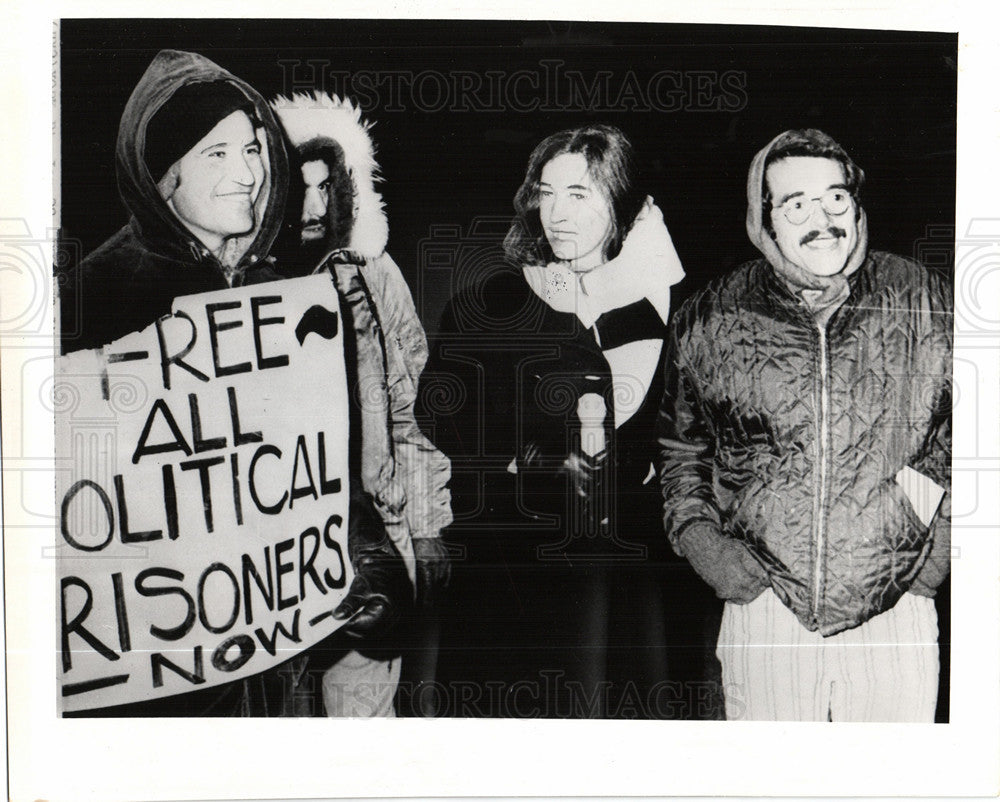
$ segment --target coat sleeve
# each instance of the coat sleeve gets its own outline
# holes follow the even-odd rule
[[[724,534],[713,484],[715,435],[711,421],[700,400],[698,377],[687,368],[684,352],[684,336],[677,331],[684,318],[679,313],[668,338],[665,365],[665,389],[657,424],[657,440],[659,451],[660,482],[664,506],[664,527],[674,550],[689,561],[693,568],[715,591],[720,598],[739,603],[752,602],[769,584],[768,573],[754,558],[745,544]]]
[[[929,534],[931,545],[926,559],[910,586],[910,590],[916,594],[933,597],[939,585],[944,582],[950,571],[951,547],[951,469],[951,388],[945,388],[937,405],[938,411],[932,422],[920,452],[908,466],[946,491],[931,521]]]
[[[388,253],[384,253],[365,267],[366,280],[375,293],[379,315],[386,337],[401,354],[407,375],[415,388],[428,357],[428,347],[425,332],[418,316],[410,290],[398,266]]]
[[[386,346],[388,388],[390,401],[390,427],[396,458],[396,468],[407,498],[404,514],[412,539],[439,537],[441,530],[452,522],[450,491],[447,487],[451,471],[450,461],[423,433],[417,423],[415,410],[419,380],[428,356],[426,336],[420,322],[408,287],[398,267],[388,254],[383,254],[368,268],[368,281],[374,292]]]
[[[931,545],[928,556],[909,589],[918,595],[933,596],[950,571],[951,543],[951,517],[952,383],[952,336],[953,302],[950,285],[933,273],[929,277],[929,293],[931,317],[934,322],[935,341],[946,354],[940,374],[934,414],[920,450],[908,466],[945,489],[945,494],[931,524]]]
[[[951,494],[947,492],[931,526],[931,547],[924,563],[909,589],[919,595],[934,597],[938,588],[944,581],[950,572],[951,548]]]

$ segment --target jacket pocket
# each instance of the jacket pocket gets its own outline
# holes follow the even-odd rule
[[[889,478],[888,483],[889,497],[893,500],[893,505],[899,512],[905,524],[905,529],[913,531],[928,531],[930,522],[925,523],[912,500],[903,487],[895,478]],[[892,519],[886,521],[886,527],[891,528],[893,523]],[[891,530],[887,535],[892,536]]]
[[[904,490],[894,478],[890,478],[884,482],[884,491],[879,511],[881,516],[880,528],[882,560],[892,560],[902,574],[907,572],[907,562],[915,562],[923,552],[930,530],[929,526],[922,521],[916,509]]]
[[[917,517],[926,527],[930,526],[945,495],[946,490],[929,477],[905,465],[894,477],[895,483],[899,486]]]

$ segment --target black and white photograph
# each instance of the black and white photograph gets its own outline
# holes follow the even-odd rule
[[[35,339],[18,339],[19,427],[39,404],[53,425],[43,442],[4,428],[5,476],[13,455],[22,471],[4,495],[26,499],[33,589],[54,615],[31,617],[32,708],[72,739],[134,731],[227,748],[260,732],[303,759],[330,737],[354,784],[327,788],[322,770],[227,793],[221,778],[189,787],[190,798],[472,794],[463,783],[358,785],[359,767],[398,763],[402,743],[451,765],[503,727],[497,760],[525,753],[555,744],[553,765],[564,766],[576,737],[642,745],[627,765],[681,740],[670,764],[726,748],[743,767],[774,738],[800,755],[827,741],[918,794],[868,748],[882,731],[924,745],[966,738],[986,663],[962,659],[959,577],[975,566],[995,575],[988,538],[998,473],[991,377],[962,347],[997,358],[993,303],[999,219],[961,205],[960,35],[956,30],[795,24],[544,19],[114,18],[96,16],[52,21],[51,286]],[[489,786],[478,793],[616,793],[604,782]],[[700,793],[701,785],[656,783],[653,771],[637,793]],[[814,782],[811,794],[866,788],[862,769],[838,786]],[[710,762],[677,770],[715,793]],[[980,647],[995,646],[996,621],[982,619]],[[814,750],[791,774],[806,783]],[[732,793],[775,792],[748,781]],[[993,687],[979,695],[981,712],[996,701]],[[22,248],[14,220],[5,240]]]
[[[956,36],[769,28],[531,23],[337,23],[338,38],[381,45],[326,49],[334,24],[318,21],[219,22],[65,20],[60,29],[61,137],[61,351],[81,406],[58,411],[58,445],[82,464],[60,486],[60,696],[66,711],[105,715],[390,715],[947,722],[952,272],[946,237],[931,225],[954,218]],[[340,316],[346,368],[338,364],[317,328]],[[347,402],[316,381],[344,374]]]

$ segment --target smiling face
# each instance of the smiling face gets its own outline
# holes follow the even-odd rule
[[[818,276],[832,276],[843,270],[857,243],[858,235],[856,202],[848,197],[843,211],[835,213],[828,210],[831,204],[828,199],[825,209],[819,198],[839,189],[847,192],[845,172],[839,161],[827,158],[794,156],[781,159],[768,166],[765,178],[772,202],[770,215],[776,242],[785,258],[794,264]],[[785,212],[797,204],[803,208],[804,221],[797,224],[789,221]]]
[[[213,253],[218,253],[226,238],[249,233],[255,225],[254,204],[262,186],[265,174],[260,145],[249,117],[242,111],[235,111],[221,121],[177,162],[178,183],[167,203],[181,222]]]
[[[612,232],[612,219],[610,206],[599,186],[592,181],[585,157],[578,153],[564,153],[553,158],[542,169],[539,188],[539,212],[544,233],[557,259],[569,262],[569,267],[577,272],[586,272],[605,262],[605,251]]]

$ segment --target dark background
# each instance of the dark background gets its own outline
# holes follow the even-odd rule
[[[343,92],[345,73],[409,74],[501,71],[509,78],[519,69],[543,76],[542,60],[556,59],[591,83],[602,70],[611,73],[597,111],[579,102],[566,109],[519,111],[499,97],[488,111],[440,107],[431,81],[409,83],[425,89],[426,103],[391,76],[366,93],[365,116],[373,122],[390,224],[389,250],[410,282],[424,325],[432,332],[453,286],[444,250],[472,255],[480,240],[502,235],[532,147],[550,132],[590,122],[608,122],[621,127],[636,145],[648,190],[660,204],[689,278],[677,291],[687,291],[756,254],[744,231],[746,173],[752,156],[782,129],[815,126],[834,136],[868,174],[864,195],[872,247],[950,265],[938,249],[952,238],[955,187],[956,34],[691,25],[514,22],[273,20],[66,20],[61,23],[62,227],[85,255],[127,221],[114,181],[114,146],[120,114],[134,85],[160,48],[200,51],[268,96],[316,85]],[[639,99],[630,110],[612,109],[630,74],[640,88],[664,69],[682,74],[684,93],[655,103]],[[718,77],[727,72],[744,81],[743,95],[718,89]],[[512,105],[545,96],[522,83]],[[738,106],[736,110],[712,110],[712,104]]]
[[[957,34],[735,26],[588,23],[329,20],[63,20],[60,26],[61,235],[70,261],[94,249],[128,220],[114,178],[114,148],[119,119],[129,94],[158,49],[196,50],[251,84],[267,97],[315,86],[360,97],[379,149],[390,228],[389,250],[409,282],[425,327],[433,335],[444,303],[457,286],[486,268],[506,227],[530,151],[545,135],[591,121],[619,125],[635,144],[647,189],[662,209],[688,277],[674,293],[678,301],[711,278],[757,255],[744,231],[746,174],[752,156],[776,134],[788,128],[818,127],[836,138],[868,175],[862,199],[868,214],[871,247],[917,257],[951,274],[955,186]],[[537,90],[522,83],[510,99],[478,91],[487,109],[476,110],[454,89],[439,103],[434,82],[415,78],[427,70],[442,74],[502,72],[500,86],[509,89],[516,70],[527,70],[543,82]],[[609,73],[595,103],[569,101],[566,84],[546,81],[543,60],[559,60],[563,70],[578,70],[587,84]],[[663,70],[677,73],[679,92],[650,99],[648,81]],[[949,603],[941,598],[942,690],[948,687]],[[349,76],[371,75],[368,91],[356,92]],[[947,718],[947,693],[943,693],[938,718]],[[522,106],[537,98],[544,108],[527,110]],[[636,86],[641,95],[618,97]],[[413,88],[426,89],[423,103]]]

